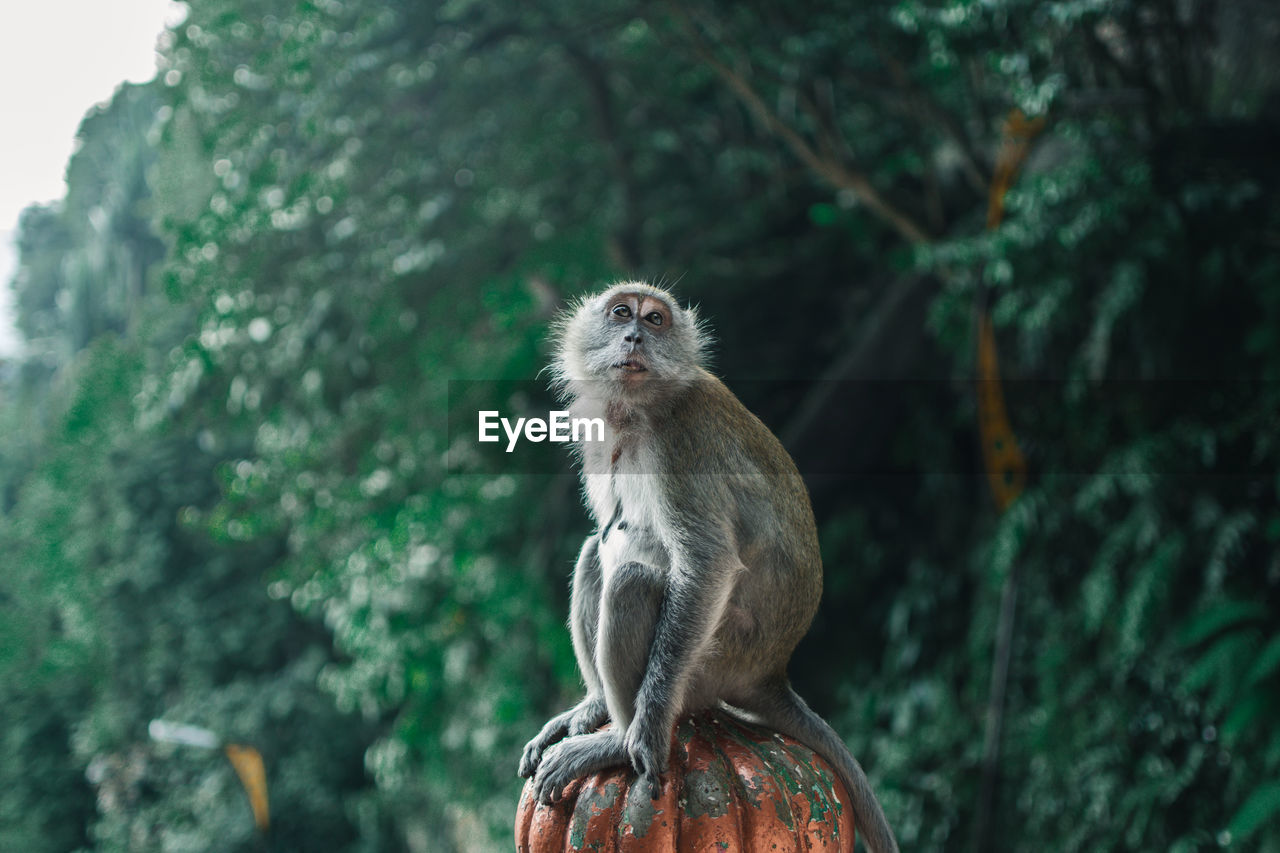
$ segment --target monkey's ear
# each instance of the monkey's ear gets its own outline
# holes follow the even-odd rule
[[[698,366],[709,369],[712,359],[712,350],[716,340],[709,323],[698,314],[698,306],[692,303],[688,303],[683,312],[692,334],[694,348],[693,359]]]

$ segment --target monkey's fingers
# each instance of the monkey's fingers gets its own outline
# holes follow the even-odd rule
[[[534,779],[534,797],[540,804],[549,805],[562,799],[565,785],[541,776]]]
[[[544,756],[547,750],[558,742],[560,738],[548,740],[540,736],[527,744],[522,755],[518,771],[519,778],[531,778],[537,772],[543,761]]]
[[[655,800],[660,797],[662,789],[662,782],[659,774],[653,772],[649,772],[641,775],[637,778],[636,785],[640,786],[641,791],[648,794],[649,799]]]
[[[548,804],[553,802],[556,794],[555,785],[549,778],[550,774],[544,772],[538,773],[532,778],[533,794],[536,801],[542,804]]]
[[[524,749],[518,768],[518,777],[527,779],[532,777],[535,773],[540,762],[542,750],[533,742],[529,742]]]
[[[574,708],[553,717],[534,738],[527,743],[523,751],[518,770],[519,778],[531,778],[536,771],[546,750],[562,740],[568,732],[570,722],[573,718]]]
[[[541,763],[533,780],[534,796],[538,802],[545,805],[557,802],[563,798],[565,790],[575,777],[571,761],[567,760],[562,744],[548,750]]]
[[[650,799],[657,799],[661,792],[661,775],[665,770],[660,761],[656,760],[656,753],[642,748],[633,748],[630,752],[630,762],[637,775],[636,785],[649,794]]]
[[[568,734],[574,736],[591,733],[595,731],[608,720],[608,709],[603,697],[588,697],[575,711],[569,725]]]
[[[545,750],[549,745],[542,733],[526,744],[519,764],[518,775],[522,778],[531,778],[537,770]]]

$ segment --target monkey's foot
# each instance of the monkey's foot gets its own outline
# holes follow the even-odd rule
[[[530,778],[536,772],[545,751],[566,737],[580,735],[596,731],[609,717],[604,697],[588,695],[576,706],[552,718],[535,737],[524,748],[518,771],[519,777]]]
[[[565,787],[574,780],[606,768],[627,763],[627,754],[621,738],[613,732],[607,730],[568,738],[548,749],[542,757],[533,782],[534,795],[538,802],[546,804],[559,800],[563,795]]]

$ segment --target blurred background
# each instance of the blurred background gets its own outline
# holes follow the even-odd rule
[[[566,455],[563,473],[456,473],[447,468],[449,380],[532,380],[547,360],[547,322],[569,297],[623,277],[668,281],[713,323],[716,370],[787,443],[810,480],[827,565],[823,609],[793,662],[793,680],[865,764],[905,850],[1280,850],[1280,43],[1280,6],[1265,0],[870,0],[819,2],[208,0],[162,10],[143,40],[147,74],[99,79],[53,202],[26,207],[16,228],[0,380],[0,843],[4,851],[493,851],[510,849],[521,745],[581,692],[565,622],[571,561],[589,526]],[[42,101],[63,88],[53,72],[80,61],[53,33],[40,60],[7,71],[3,89]],[[270,828],[257,829],[246,793],[218,743],[257,749],[270,793]],[[17,120],[3,134],[6,175],[28,172],[34,154]],[[548,403],[473,382],[504,413]],[[206,728],[202,746],[173,742],[156,720]],[[9,25],[10,43],[43,40]]]

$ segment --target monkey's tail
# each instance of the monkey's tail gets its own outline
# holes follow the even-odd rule
[[[898,846],[882,810],[861,767],[837,733],[817,714],[810,709],[785,678],[780,683],[776,683],[762,702],[744,710],[759,716],[766,725],[810,747],[836,769],[850,795],[856,830],[863,836],[864,844],[874,853],[898,853]]]

